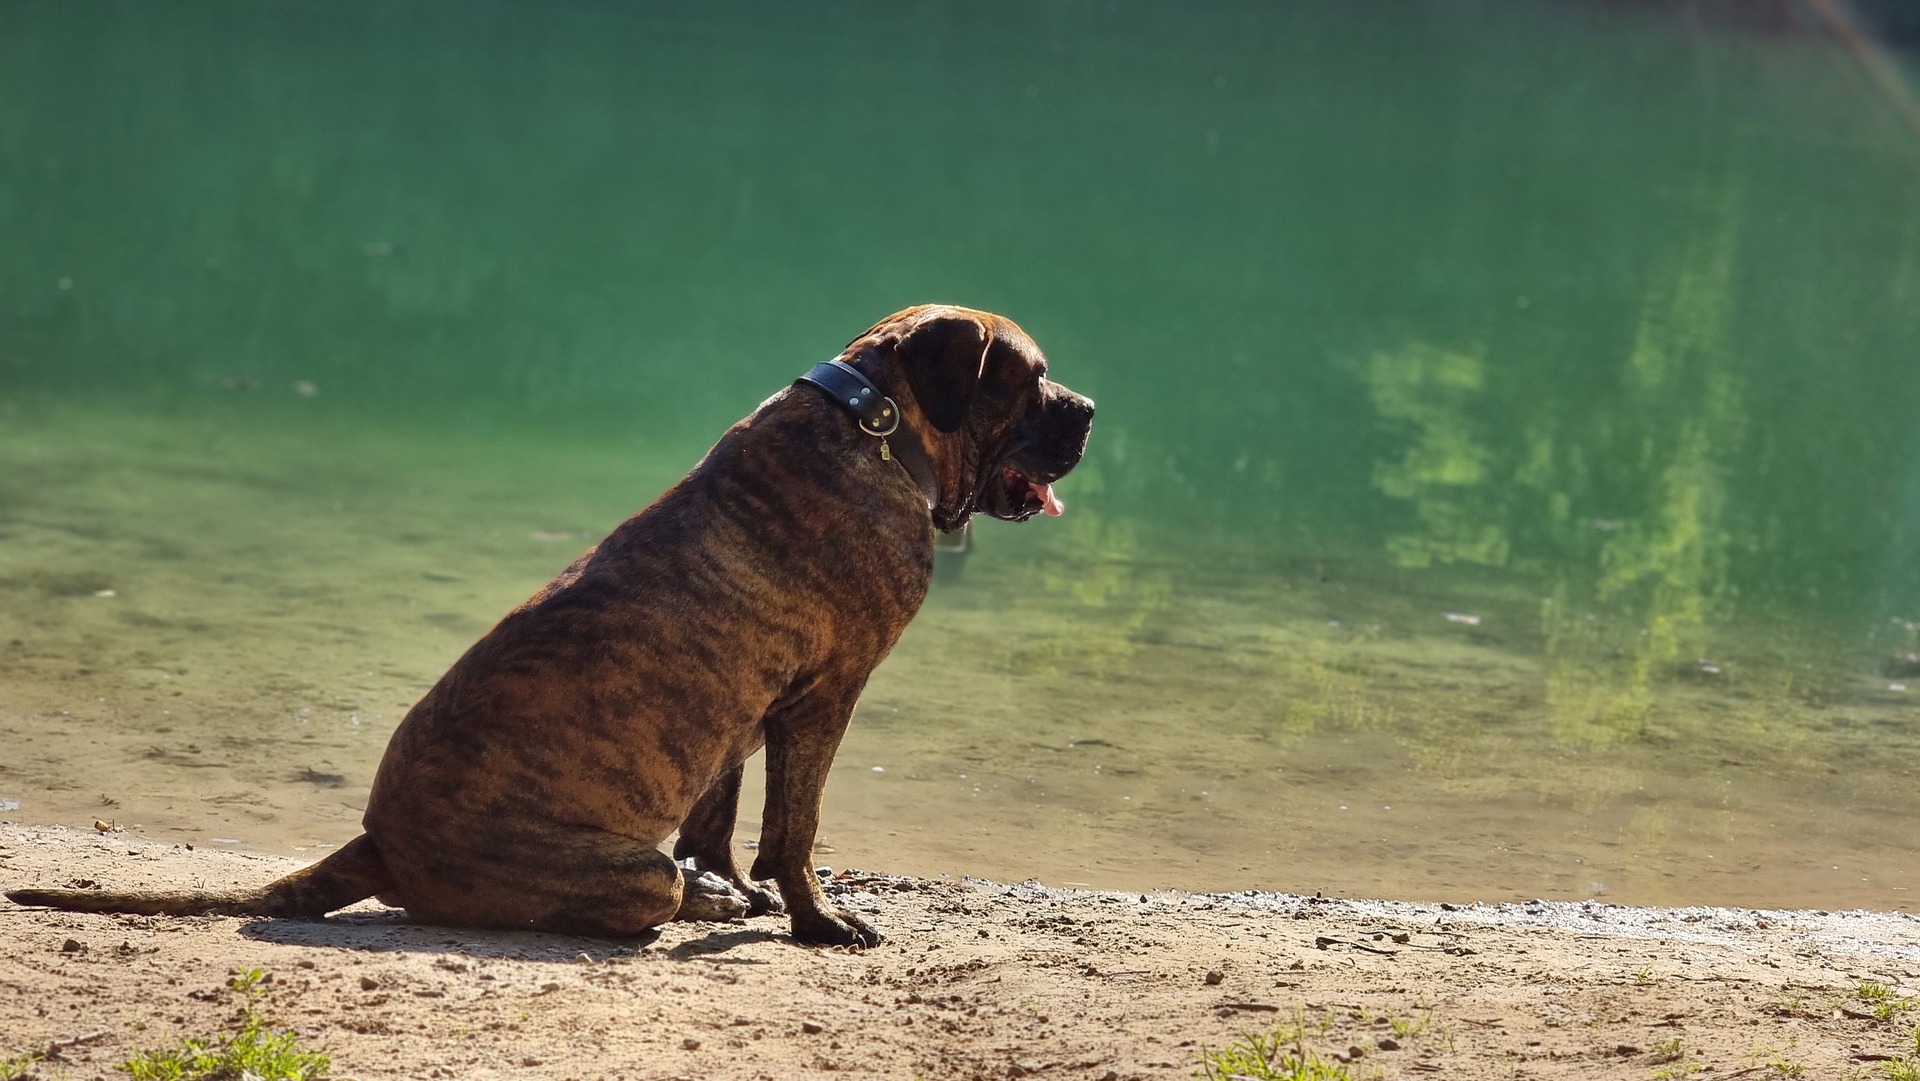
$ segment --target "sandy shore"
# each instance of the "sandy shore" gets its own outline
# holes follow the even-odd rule
[[[1313,899],[1287,895],[1116,894],[840,870],[830,882],[840,901],[869,914],[891,937],[866,953],[809,949],[790,943],[778,917],[727,925],[675,924],[650,945],[416,926],[371,904],[321,922],[87,916],[0,906],[0,1059],[53,1051],[28,1076],[107,1079],[134,1050],[231,1030],[241,997],[224,986],[232,970],[257,966],[272,976],[258,1009],[334,1057],[334,1076],[366,1078],[788,1078],[821,1075],[885,1078],[1177,1078],[1195,1074],[1198,1053],[1250,1032],[1304,1020],[1308,1047],[1348,1060],[1353,1077],[1734,1077],[1881,1077],[1889,1056],[1911,1052],[1920,1008],[1896,1002],[1879,1017],[1862,984],[1920,997],[1920,919],[1908,914],[1637,908],[1571,902],[1460,906]],[[297,865],[283,858],[164,845],[130,836],[0,824],[0,885],[241,883],[265,880]]]

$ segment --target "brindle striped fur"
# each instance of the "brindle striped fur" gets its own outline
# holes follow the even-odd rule
[[[1045,484],[1078,462],[1090,426],[1093,403],[1046,379],[1040,351],[1009,319],[967,309],[925,305],[884,319],[840,354],[903,407],[902,441],[918,440],[939,487],[934,506],[898,461],[882,461],[875,441],[813,387],[786,388],[732,427],[682,481],[620,527],[482,637],[411,710],[393,736],[374,782],[361,836],[317,864],[252,892],[147,894],[35,889],[8,893],[16,902],[87,911],[315,916],[373,894],[424,922],[598,935],[636,935],[682,913],[684,874],[657,846],[678,828],[674,853],[727,880],[760,913],[781,903],[752,880],[773,879],[801,942],[872,945],[882,937],[870,925],[826,902],[809,861],[829,765],[866,680],[922,603],[932,573],[932,529],[959,526],[977,509],[1017,519],[1034,511],[1010,505],[1001,470],[1009,464]],[[736,865],[731,840],[744,760],[765,745],[768,783],[761,844],[750,877]]]

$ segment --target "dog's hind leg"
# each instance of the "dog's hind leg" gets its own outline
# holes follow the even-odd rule
[[[696,803],[681,826],[672,852],[676,860],[694,859],[697,869],[717,876],[743,895],[748,904],[747,916],[781,912],[785,909],[776,894],[751,882],[738,865],[732,843],[744,766],[736,765],[720,775]],[[687,914],[681,918],[699,918]]]
[[[685,887],[680,865],[651,843],[594,827],[554,823],[527,823],[453,841],[442,835],[439,844],[424,844],[388,858],[399,884],[389,897],[421,922],[506,929],[531,930],[596,937],[631,937],[657,929],[680,911]]]

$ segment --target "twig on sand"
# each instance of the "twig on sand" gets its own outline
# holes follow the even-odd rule
[[[1387,956],[1397,956],[1398,951],[1375,947],[1363,943],[1325,936],[1318,936],[1315,940],[1315,948],[1324,949],[1331,945],[1341,945],[1375,954]]]
[[[95,1031],[75,1036],[50,1041],[42,1057],[49,1059],[59,1059],[63,1050],[95,1041],[109,1035],[110,1029],[101,1029]]]

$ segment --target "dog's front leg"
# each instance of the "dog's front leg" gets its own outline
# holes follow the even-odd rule
[[[817,830],[825,780],[864,679],[856,679],[832,692],[823,684],[804,697],[766,718],[767,793],[760,848],[750,874],[755,880],[775,880],[791,916],[794,939],[809,944],[874,946],[884,937],[862,918],[828,904],[811,864],[811,851]]]

